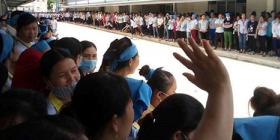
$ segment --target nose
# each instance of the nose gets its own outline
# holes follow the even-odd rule
[[[68,77],[67,81],[69,82],[66,82],[70,84],[75,81],[76,81],[75,75],[70,72],[67,74],[67,79]]]

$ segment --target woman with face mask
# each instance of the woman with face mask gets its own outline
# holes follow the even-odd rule
[[[225,19],[223,24],[224,30],[224,46],[225,48],[223,49],[230,51],[231,51],[232,45],[232,40],[233,24],[234,24],[232,19],[231,18],[230,13],[226,13],[225,16],[226,14],[226,19]]]
[[[48,109],[48,114],[56,114],[61,110],[64,105],[70,102],[71,102],[71,98],[73,93],[73,91],[77,83],[80,79],[80,74],[77,66],[74,59],[73,58],[67,50],[59,49],[54,49],[45,53],[42,58],[40,62],[40,65],[41,73],[50,91],[51,91],[48,97],[49,104]]]
[[[81,43],[82,53],[82,57],[81,62],[79,66],[80,71],[82,76],[86,76],[88,74],[93,73],[96,67],[97,61],[97,50],[96,45],[89,41],[82,41]]]

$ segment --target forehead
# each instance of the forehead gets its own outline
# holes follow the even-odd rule
[[[93,54],[95,54],[97,50],[95,50],[97,49],[93,47],[90,47],[86,48],[83,52],[83,53],[87,53],[88,55],[88,53]]]
[[[59,61],[54,65],[52,69],[52,73],[56,74],[59,73],[65,72],[68,71],[74,67],[76,67],[75,61],[74,60],[69,58],[64,58],[66,59],[63,59]]]

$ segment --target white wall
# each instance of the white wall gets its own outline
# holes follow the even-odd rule
[[[34,0],[36,1],[26,4],[19,6],[23,8],[23,10],[31,10],[33,12],[46,12],[48,11],[47,6],[47,0]]]
[[[250,15],[252,11],[256,11],[258,17],[259,15],[260,17],[260,13],[265,10],[267,9],[267,5],[268,1],[271,1],[269,0],[247,0],[247,6],[246,4],[247,12],[246,11],[248,17]]]
[[[193,12],[193,11],[199,14],[206,13],[204,12],[208,10],[208,2],[196,2],[194,3],[182,3],[176,4],[176,8],[178,13],[182,13]]]
[[[119,7],[117,6],[108,6],[110,7],[105,7],[105,12],[118,12],[119,11]]]

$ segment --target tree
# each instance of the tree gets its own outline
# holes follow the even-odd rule
[[[47,3],[47,8],[48,10],[52,10],[53,8],[54,3],[55,5],[55,0],[48,0]]]

